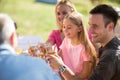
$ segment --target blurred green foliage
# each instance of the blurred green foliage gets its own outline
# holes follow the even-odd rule
[[[8,13],[13,19],[17,24],[18,27],[17,32],[20,35],[31,35],[42,36],[44,40],[46,40],[48,36],[51,31],[51,30],[56,29],[57,29],[55,15],[55,5],[42,3],[35,2],[35,0],[0,0],[0,12],[3,13]],[[96,2],[91,2],[91,0],[72,0],[76,7],[78,11],[79,12],[83,14],[85,18],[86,25],[88,28],[88,24],[87,21],[88,23],[89,10],[93,8],[95,5],[103,3],[113,5],[111,6],[115,6],[120,7],[119,3],[113,2],[113,0],[103,0],[99,2],[99,0],[96,0]]]
[[[120,0],[110,0],[108,1],[112,1],[120,4]]]

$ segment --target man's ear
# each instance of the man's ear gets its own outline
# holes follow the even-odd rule
[[[114,23],[112,22],[107,25],[109,26],[108,29],[110,31],[114,29]]]
[[[15,33],[13,32],[10,37],[10,43],[13,48],[15,47]]]

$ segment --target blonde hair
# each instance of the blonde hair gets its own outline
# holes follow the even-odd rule
[[[76,9],[73,3],[69,0],[62,0],[58,2],[56,6],[57,9],[57,5],[58,6],[62,4],[67,5],[71,10],[71,12],[76,11]]]
[[[77,11],[73,3],[69,0],[63,0],[59,1],[56,5],[55,10],[55,15],[57,11],[57,7],[60,5],[65,5],[69,7],[71,11],[69,12],[71,13],[75,11],[76,12]],[[58,21],[56,17],[57,25],[58,26],[60,31],[62,31],[62,29],[58,23]]]
[[[95,49],[93,45],[88,37],[87,29],[86,29],[84,24],[83,15],[77,12],[72,12],[74,13],[71,13],[67,15],[66,15],[64,19],[68,19],[72,21],[71,22],[79,27],[83,27],[80,29],[82,29],[78,34],[78,38],[83,45],[85,46],[85,51],[87,52],[85,52],[88,57],[89,55],[93,62],[93,67],[95,67],[96,63],[96,53]]]

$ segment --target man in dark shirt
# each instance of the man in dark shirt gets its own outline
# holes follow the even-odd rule
[[[93,73],[92,76],[87,80],[119,80],[120,78],[120,41],[115,37],[110,41],[105,45],[106,46],[100,48],[99,51],[99,56],[100,60],[96,67],[96,68]]]
[[[105,4],[102,4],[97,6],[90,11],[90,16],[89,21],[90,29],[91,35],[92,33],[93,40],[95,43],[99,43],[101,44],[101,48],[99,50],[99,61],[95,69],[92,73],[88,80],[120,80],[120,42],[117,37],[116,37],[114,33],[114,29],[116,25],[118,19],[118,15],[116,11],[110,6]],[[51,56],[50,61],[54,61],[54,65],[56,63],[57,66],[54,66],[54,68],[59,70],[65,79],[70,80],[82,80],[82,79],[75,77],[71,70],[64,64],[60,58],[61,57]]]
[[[92,74],[88,80],[120,80],[120,41],[115,37],[114,30],[115,27],[118,19],[118,15],[117,13],[111,6],[103,4],[104,5],[99,5],[94,8],[90,11],[90,16],[89,20],[90,30],[93,36],[93,41],[97,43],[100,43],[101,44],[101,48],[99,50],[99,60],[100,58],[99,62],[96,67]]]

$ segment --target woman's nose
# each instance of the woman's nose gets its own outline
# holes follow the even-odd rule
[[[64,18],[64,15],[61,14],[60,16],[59,14],[59,18],[62,22]]]
[[[67,30],[67,28],[63,28],[63,31],[66,32]]]

